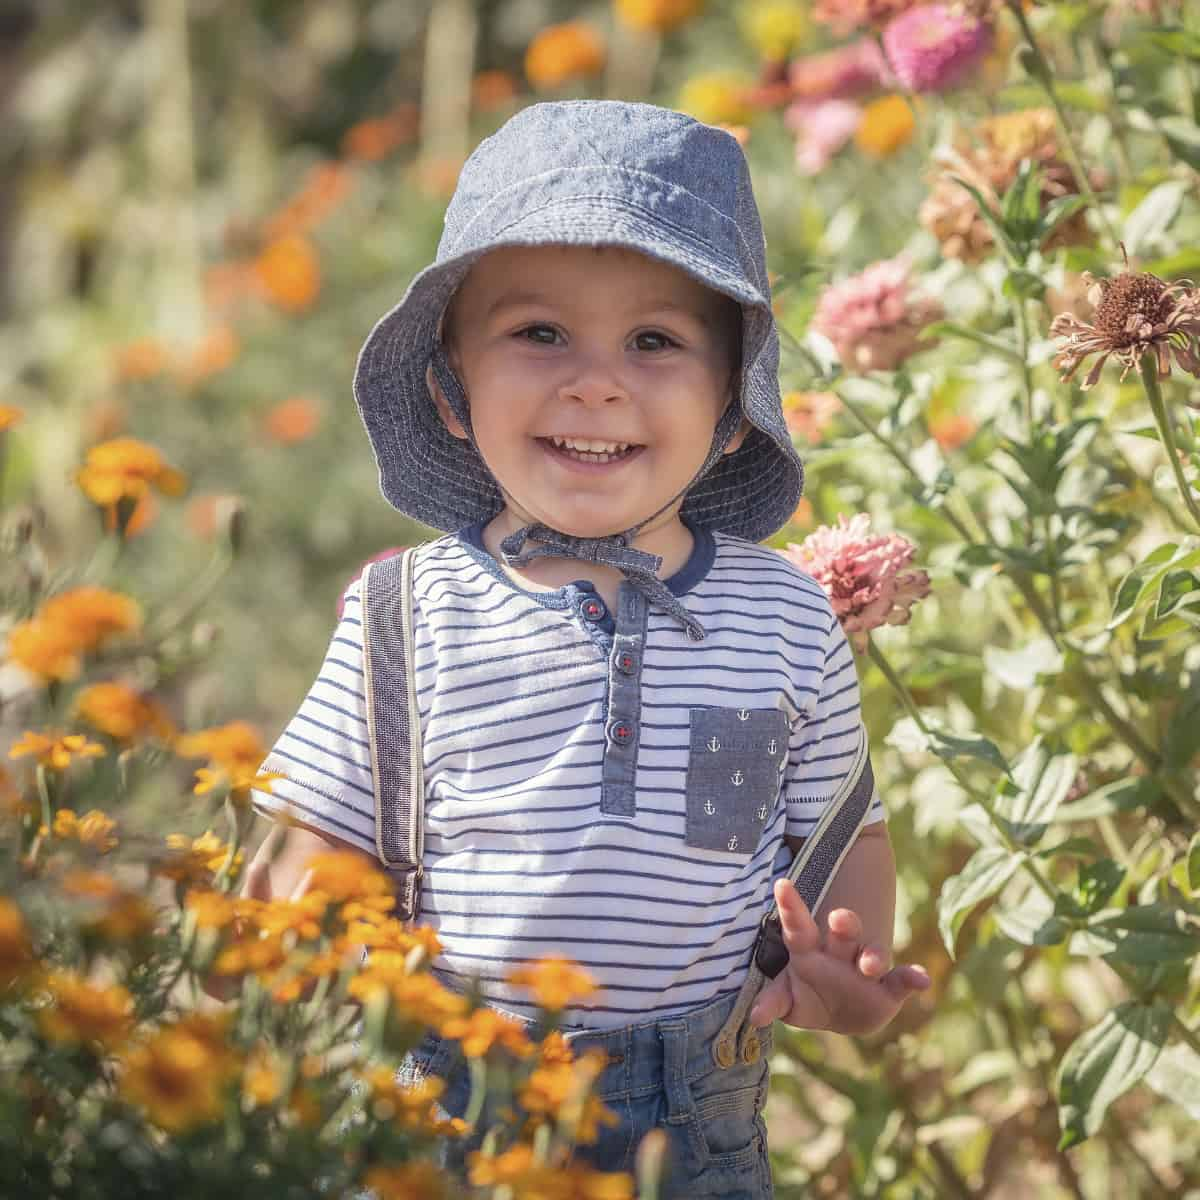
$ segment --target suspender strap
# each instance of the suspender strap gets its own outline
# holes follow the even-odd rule
[[[869,758],[867,736],[864,728],[852,767],[815,828],[793,860],[787,877],[794,885],[814,916],[847,853],[855,840],[870,807],[874,791],[874,777]],[[713,1043],[713,1057],[719,1067],[728,1068],[740,1059],[753,1062],[759,1051],[758,1038],[753,1028],[747,1028],[739,1046],[739,1040],[756,997],[765,981],[775,977],[787,964],[790,955],[783,940],[777,906],[773,904],[761,922],[752,952],[749,970],[733,1009]]]
[[[422,736],[415,684],[412,577],[414,553],[410,547],[398,555],[368,564],[362,575],[364,670],[370,754],[374,786],[376,851],[381,862],[396,879],[397,915],[402,920],[414,920],[420,909],[424,821],[424,794]]]

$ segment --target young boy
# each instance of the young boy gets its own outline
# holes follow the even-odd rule
[[[855,1034],[881,1028],[928,979],[918,967],[890,967],[896,877],[881,806],[873,791],[852,653],[820,587],[774,552],[755,545],[786,523],[800,497],[803,474],[783,420],[763,239],[743,154],[731,135],[653,106],[596,101],[536,105],[519,113],[470,157],[451,202],[437,258],[371,334],[356,365],[355,392],[390,502],[407,515],[449,533],[415,552],[413,681],[420,710],[425,804],[420,920],[436,929],[445,948],[434,969],[452,987],[478,981],[489,1004],[528,1019],[534,1009],[506,977],[522,961],[559,954],[585,965],[602,991],[563,1016],[577,1050],[601,1045],[610,1060],[596,1090],[621,1121],[586,1153],[605,1169],[629,1169],[640,1136],[659,1125],[671,1135],[671,1196],[769,1197],[763,1106],[772,1021]],[[375,856],[374,788],[365,712],[361,593],[354,584],[319,677],[266,763],[287,776],[255,801],[261,812],[300,823],[277,859],[273,834],[248,871],[248,889],[259,897],[304,890],[303,862],[329,843]],[[785,874],[832,800],[858,790],[863,812],[814,920]],[[447,1077],[446,1108],[462,1114],[468,1074],[452,1045],[432,1037],[417,1053],[418,1068]],[[778,974],[765,985],[750,959],[774,900],[782,931]]]

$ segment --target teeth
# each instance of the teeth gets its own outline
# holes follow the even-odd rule
[[[571,449],[579,452],[599,454],[621,454],[629,448],[630,443],[617,443],[586,439],[571,439],[554,436],[550,439],[558,448]]]

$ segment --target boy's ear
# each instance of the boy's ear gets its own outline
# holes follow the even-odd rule
[[[461,421],[454,413],[445,395],[437,381],[430,364],[426,372],[426,380],[427,386],[436,408],[445,426],[453,437],[466,440],[468,436],[467,432]]]

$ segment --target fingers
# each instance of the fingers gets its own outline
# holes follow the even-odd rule
[[[821,940],[819,930],[806,904],[790,881],[782,879],[776,882],[774,889],[775,902],[778,908],[784,942],[791,954],[800,954],[810,952],[818,947]]]
[[[766,1026],[790,1013],[793,1003],[788,972],[783,970],[780,975],[766,984],[760,992],[751,1010],[750,1019],[751,1024],[756,1027]]]
[[[926,990],[931,986],[931,979],[923,967],[911,964],[904,964],[894,968],[883,975],[880,981],[897,1002],[902,1002],[912,994]]]
[[[842,908],[831,911],[826,920],[828,934],[826,941],[826,948],[828,953],[837,960],[848,963],[854,962],[860,955],[863,930],[860,918],[851,910]]]

